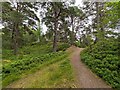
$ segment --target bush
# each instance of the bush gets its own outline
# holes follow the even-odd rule
[[[41,45],[39,43],[29,46],[25,46],[21,48],[20,47],[19,54],[16,56],[12,54],[12,50],[9,50],[3,49],[3,68],[2,72],[3,76],[3,86],[5,86],[9,84],[11,82],[15,80],[20,78],[24,73],[32,71],[32,70],[40,67],[45,64],[50,64],[59,60],[61,60],[66,56],[65,52],[63,52],[67,47],[68,49],[69,45],[64,43],[59,43],[58,46],[58,51],[60,52],[53,53],[52,50],[52,43],[48,43],[45,45]],[[6,63],[5,60],[7,61],[11,61]]]
[[[58,46],[57,51],[64,51],[71,46],[67,43],[58,43]]]
[[[24,58],[20,60],[15,61],[11,63],[4,65],[3,68],[2,72],[3,78],[2,76],[3,82],[3,86],[5,86],[9,83],[14,81],[15,80],[20,78],[22,76],[20,75],[28,71],[32,70],[37,67],[41,66],[45,64],[50,64],[57,61],[62,59],[66,57],[67,54],[63,53],[65,52],[58,52],[56,53],[50,53],[43,55],[42,55],[35,57],[30,57],[32,56]]]
[[[91,46],[93,47],[89,47],[82,52],[81,55],[81,60],[87,64],[92,70],[94,72],[99,76],[102,78],[114,88],[120,88],[120,61],[118,55],[119,48],[118,43],[120,43],[115,40],[114,41],[112,40],[106,40],[104,41],[100,41],[94,45]]]

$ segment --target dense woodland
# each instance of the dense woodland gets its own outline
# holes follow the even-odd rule
[[[65,52],[67,48],[74,45],[81,48],[85,48],[81,54],[81,59],[90,69],[114,88],[120,88],[120,46],[119,48],[120,40],[120,2],[83,2],[83,5],[75,6],[75,2],[70,1],[66,2],[16,2],[1,2],[2,10],[2,25],[4,26],[0,35],[2,35],[2,61],[3,65],[2,70],[2,79],[3,83],[2,84],[4,88],[11,83],[31,73],[35,72],[41,68],[42,70],[46,66],[57,62],[62,61],[59,66],[57,71],[53,71],[52,75],[55,77],[51,77],[52,81],[48,81],[48,83],[44,86],[42,82],[40,86],[31,86],[34,87],[62,87],[61,82],[64,84],[63,79],[67,79],[68,84],[63,87],[69,87],[70,87],[73,79],[71,66],[69,61],[67,61],[69,54]],[[44,30],[43,25],[47,26],[47,31],[43,34]]]

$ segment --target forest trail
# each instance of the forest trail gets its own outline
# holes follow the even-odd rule
[[[71,64],[73,68],[74,72],[75,80],[75,87],[80,88],[112,88],[109,86],[102,80],[93,73],[91,71],[86,65],[81,62],[80,57],[80,52],[85,48],[80,48],[73,46],[72,46],[66,50],[68,51],[66,52],[71,52],[70,57]],[[56,63],[52,65],[49,66],[51,67],[47,67],[34,73],[35,74],[31,74],[25,77],[26,78],[21,78],[21,79],[12,83],[5,88],[29,88],[29,87],[31,88],[33,84],[38,84],[39,82],[37,81],[40,81],[45,80],[46,82],[49,80],[45,79],[47,78],[41,75],[46,75],[49,73],[45,73],[49,71],[49,68],[56,68]],[[40,77],[41,76],[44,78],[40,79]],[[59,63],[58,61],[57,63]]]
[[[96,75],[83,63],[82,62],[80,59],[80,52],[85,48],[80,48],[73,46],[72,46],[67,50],[73,53],[71,55],[70,57],[71,61],[71,65],[72,65],[76,78],[75,76],[76,82],[78,85],[78,87],[83,88],[112,88],[106,84],[103,80]]]

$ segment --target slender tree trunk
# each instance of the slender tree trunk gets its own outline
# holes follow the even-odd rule
[[[19,27],[18,29],[19,22],[18,20],[18,22],[14,22],[14,32],[13,45],[14,49],[13,47],[14,52],[13,50],[14,55],[17,55],[18,53],[18,48],[19,42],[18,44],[19,40],[19,29],[18,31]],[[17,5],[16,11],[19,12],[19,4],[17,2],[16,6]]]
[[[41,31],[40,24],[40,20],[39,22],[38,26],[39,25],[38,29],[38,33],[37,36],[38,34],[38,38],[37,42],[41,42]]]
[[[57,50],[57,22],[55,22],[54,26],[55,25],[54,30],[54,34],[53,47],[53,52],[56,52]]]
[[[65,30],[65,34],[64,41],[66,44],[68,42],[67,39],[67,32]]]
[[[14,30],[13,35],[13,51],[14,55],[17,55],[18,53],[18,35],[19,37],[18,28],[18,24],[14,23],[14,28],[13,32]]]
[[[74,27],[73,20],[73,16],[71,16],[71,22],[72,26],[71,37],[71,45],[74,45]]]
[[[54,33],[53,46],[53,52],[56,52],[57,50],[57,12],[55,8],[55,14],[54,27]]]
[[[99,2],[94,3],[96,4],[96,14],[97,12],[96,21],[96,25],[97,29],[96,27],[97,32],[95,36],[95,39],[94,44],[98,42],[99,40],[98,36],[99,34],[99,27],[100,29],[99,24],[99,20],[100,22],[99,17]]]
[[[101,23],[102,21],[101,26],[101,30],[102,34],[101,32],[102,36],[101,34],[101,39],[102,41],[105,37],[105,32],[104,27],[103,20],[102,20],[105,14],[105,12],[101,10],[103,9],[104,9],[104,3],[101,3],[101,9],[100,11]]]
[[[11,38],[12,42],[11,49],[14,49],[14,36],[15,30],[13,25],[12,36]]]
[[[97,28],[97,33],[96,38],[94,42],[95,43],[99,41],[104,39],[105,35],[104,28],[104,26],[102,22],[104,20],[102,20],[104,15],[104,11],[102,11],[103,7],[104,7],[104,3],[102,3],[96,2],[96,10],[97,14],[96,18],[97,22],[96,20],[97,26],[96,24]]]

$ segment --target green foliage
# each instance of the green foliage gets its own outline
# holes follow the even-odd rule
[[[45,54],[50,53],[52,53],[52,43],[46,43],[46,45],[43,44],[42,46],[41,43],[32,43],[32,44],[25,46],[24,46],[19,49],[19,53],[18,56],[13,55],[12,53],[13,51],[9,49],[4,49],[3,47],[2,57],[3,59],[10,60],[19,60],[23,58],[25,58],[31,56],[33,57]],[[65,51],[70,45],[66,43],[58,43],[58,50],[56,51]]]
[[[75,41],[75,46],[82,48],[85,48],[86,46],[84,42],[77,41],[76,43]]]
[[[62,59],[61,60],[49,65],[48,67],[48,65],[42,68],[42,69],[27,77],[26,81],[27,81],[29,82],[25,84],[21,87],[28,88],[64,88],[64,87],[66,88],[73,87],[74,81],[72,68],[70,64],[70,59],[69,61],[68,57],[66,57]],[[29,81],[30,76],[31,78]],[[19,85],[18,82],[17,85]],[[36,77],[33,77],[34,76]]]
[[[81,47],[81,45],[79,41],[77,41],[76,43],[75,41],[75,46],[80,47]]]
[[[10,49],[12,47],[12,43],[10,42],[12,42],[11,38],[12,40],[11,36],[10,31],[9,32],[7,28],[5,28],[1,30],[3,31],[1,32],[2,34],[2,38],[1,36],[2,40],[2,48]]]
[[[2,31],[3,31],[5,35],[3,35],[8,37],[3,37],[6,39],[3,39],[3,45],[6,45],[3,47],[7,47],[11,48],[11,46],[14,51],[14,54],[17,54],[18,53],[18,49],[21,45],[22,44],[23,46],[24,42],[22,42],[22,40],[24,41],[23,33],[28,32],[30,34],[32,34],[30,29],[34,27],[32,26],[37,26],[36,23],[36,21],[40,21],[39,20],[35,13],[31,9],[37,10],[39,8],[35,8],[35,4],[37,3],[32,4],[34,3],[26,2],[21,3],[19,2],[14,2],[8,1],[10,2],[3,2],[1,3],[2,11],[2,16],[3,26],[4,26]],[[27,21],[29,22],[26,22]]]
[[[112,28],[115,28],[118,22],[119,22],[120,15],[119,11],[120,13],[120,2],[108,2],[104,5],[110,9],[106,10],[106,15],[103,22],[105,25],[107,23],[111,29]],[[108,24],[108,23],[109,23],[110,24]]]
[[[86,49],[81,53],[81,57],[82,61],[86,63],[92,70],[94,72],[99,76],[102,78],[114,88],[120,88],[120,62],[118,54],[118,52],[120,49],[118,45],[119,42],[116,40],[106,40],[104,41],[100,41],[91,47],[91,48],[89,47]]]
[[[30,73],[37,70],[38,69],[40,69],[40,67],[51,64],[60,60],[61,60],[67,56],[68,55],[64,52],[63,52],[67,47],[68,49],[68,45],[63,43],[59,43],[58,48],[59,46],[59,52],[53,53],[52,52],[52,43],[49,43],[45,45],[41,45],[38,43],[36,44],[34,44],[30,46],[25,46],[21,48],[18,56],[13,55],[11,50],[5,50],[4,48],[3,53],[3,68],[2,72],[3,78],[2,77],[3,81],[3,86],[5,86],[14,81],[20,78],[25,74]],[[6,63],[5,64],[5,60],[9,60],[11,62]]]
[[[64,51],[67,50],[65,49],[70,47],[71,46],[67,43],[58,43],[58,47],[57,51],[62,51],[60,50]]]
[[[3,76],[3,86],[7,85],[8,83],[12,82],[17,79],[21,77],[21,73],[22,74],[32,69],[32,70],[35,69],[37,68],[35,67],[41,67],[42,65],[46,65],[47,63],[47,65],[62,59],[62,58],[66,57],[66,54],[63,52],[60,52],[56,53],[49,53],[44,55],[40,55],[36,57],[29,56],[29,57],[24,58],[20,60],[18,60],[14,62],[4,65],[3,68],[2,72]]]

